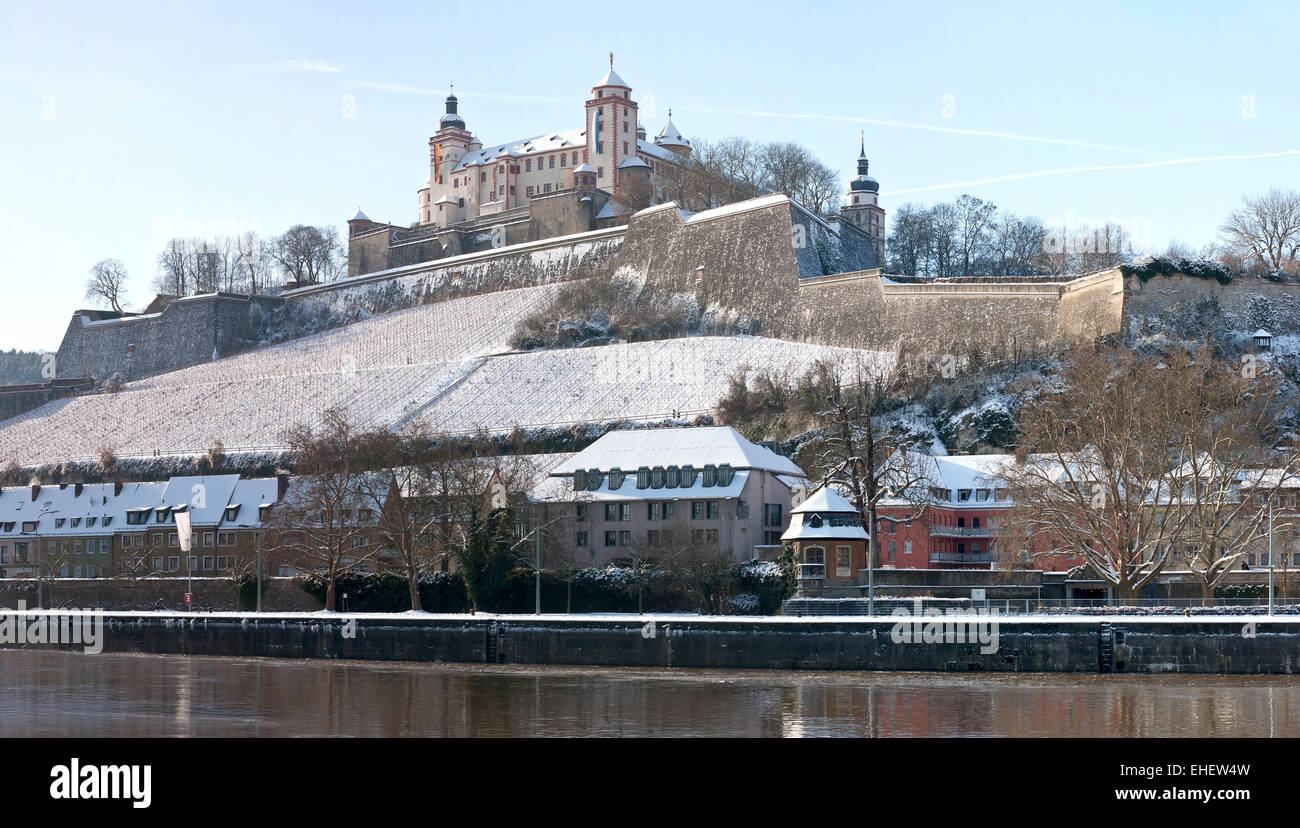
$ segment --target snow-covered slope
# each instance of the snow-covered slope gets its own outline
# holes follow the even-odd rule
[[[59,400],[0,424],[0,464],[12,458],[25,465],[97,459],[102,447],[111,448],[119,458],[200,454],[217,438],[229,452],[283,448],[283,432],[294,423],[317,424],[326,408],[340,407],[362,428],[395,428],[417,419],[439,432],[570,424],[620,419],[656,420],[708,413],[726,389],[728,376],[741,366],[801,373],[815,360],[887,359],[887,355],[753,337],[703,337],[569,350],[506,354],[508,338],[521,318],[545,306],[556,287],[540,286],[446,301],[388,314],[298,340],[125,385],[118,393]]]

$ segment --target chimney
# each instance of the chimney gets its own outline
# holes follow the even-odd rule
[[[84,484],[78,481],[74,486],[74,498],[79,496],[83,493],[84,489]]]
[[[114,482],[114,495],[115,497],[120,495],[123,489],[123,484],[120,480]]]
[[[33,483],[31,486],[31,500],[35,501],[37,498],[41,489],[41,485],[37,483]]]
[[[276,475],[277,481],[277,502],[283,500],[287,492],[289,485],[289,473],[286,471],[277,471]]]

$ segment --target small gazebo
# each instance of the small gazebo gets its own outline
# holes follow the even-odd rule
[[[791,511],[791,523],[780,540],[792,543],[800,572],[800,591],[806,593],[819,592],[821,583],[856,583],[856,572],[866,567],[868,535],[859,512],[848,499],[824,484]]]
[[[1268,330],[1261,328],[1252,335],[1254,342],[1257,351],[1271,351],[1273,334]]]

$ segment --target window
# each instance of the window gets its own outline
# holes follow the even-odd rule
[[[617,531],[606,531],[604,545],[607,547],[612,547],[617,545]]]
[[[675,466],[668,466],[665,472],[665,487],[670,488],[677,488],[680,482],[680,470]]]
[[[189,555],[186,562],[187,570],[191,572],[198,569],[198,561],[197,556]]]
[[[556,160],[554,156],[549,157],[549,165],[548,165],[551,169],[555,168],[555,160]]]
[[[666,520],[670,520],[675,517],[676,505],[674,501],[663,501],[663,518]]]
[[[234,533],[230,532],[219,532],[217,535],[218,546],[234,546]]]
[[[681,487],[690,487],[694,485],[696,478],[696,471],[694,467],[690,465],[685,465],[680,468]]]
[[[990,490],[988,489],[980,489],[976,491],[976,500],[979,502],[983,502],[989,500]]]
[[[971,494],[971,490],[967,489],[958,490],[958,500],[961,502],[966,502],[970,500]]]
[[[609,488],[614,489],[620,489],[626,478],[626,474],[618,467],[612,467],[609,472]]]
[[[734,478],[734,469],[728,464],[719,464],[717,471],[717,477],[718,485],[723,486],[729,486]]]
[[[580,503],[576,505],[576,520],[579,522],[587,522],[587,504]]]
[[[665,472],[664,468],[660,466],[656,466],[651,469],[651,478],[650,482],[651,488],[659,489],[664,487],[665,479]]]
[[[626,157],[629,153],[628,146],[628,142],[623,142],[623,153]],[[624,126],[626,131],[627,125],[625,121]]]
[[[562,168],[567,166],[567,155],[561,154],[560,157],[560,167]]]
[[[904,555],[908,555],[912,554],[912,540],[904,540],[904,546],[903,551]]]
[[[782,506],[778,503],[768,503],[764,505],[764,525],[773,527],[782,525]]]
[[[642,466],[638,468],[637,475],[637,489],[645,489],[650,487],[651,472],[649,467]]]
[[[363,548],[369,546],[369,539],[365,537],[354,537],[351,541],[351,548],[356,549]]]
[[[534,186],[528,186],[526,189],[526,196],[531,198],[534,194]]]
[[[177,534],[174,533],[168,536],[168,546],[171,548],[177,548],[179,545],[179,538]]]
[[[532,159],[526,159],[525,164],[525,172],[532,172]]]
[[[572,163],[575,167],[579,162],[579,156],[577,151],[572,152]]]
[[[180,567],[180,560],[179,556],[168,556],[168,571],[178,571]],[[161,560],[159,557],[154,560]]]
[[[896,560],[897,554],[897,540],[890,540],[888,548],[888,560],[892,562]]]
[[[603,166],[599,166],[601,167],[598,167],[598,178],[603,178],[604,170]]]
[[[717,485],[717,468],[711,464],[708,464],[703,467],[702,478],[702,486],[707,487],[712,487]]]
[[[202,535],[202,546],[207,547],[212,547],[214,542],[214,532],[204,532]]]
[[[588,547],[588,533],[585,531],[578,531],[576,534],[576,546],[581,547]]]
[[[647,504],[647,520],[652,521],[657,521],[662,519],[662,504],[658,501],[649,501]]]
[[[848,545],[836,545],[836,577],[850,577],[852,573],[851,568],[851,547]]]
[[[607,503],[605,506],[605,521],[618,521],[618,504],[614,503]]]
[[[628,530],[620,530],[618,534],[618,544],[625,546],[631,544],[631,532]]]
[[[707,501],[706,515],[708,520],[718,520],[720,515],[719,501]]]
[[[825,552],[824,548],[817,546],[805,547],[804,554],[804,562],[811,564],[824,564],[825,558]]]
[[[888,534],[897,534],[897,522],[893,520],[887,520],[886,522],[888,529]]]
[[[632,520],[632,503],[624,503],[620,505],[620,521],[629,522]]]
[[[214,571],[214,556],[202,556],[202,567],[204,571]]]
[[[154,571],[163,571],[163,558],[160,556],[155,556],[153,559],[153,567]]]
[[[705,505],[703,501],[691,501],[691,520],[700,520],[704,519],[705,511]]]
[[[736,517],[739,519],[747,519],[749,516],[749,507],[747,502],[743,500],[738,500],[736,506]]]
[[[480,183],[485,183],[486,181],[486,173],[481,171],[480,176]]]
[[[63,528],[66,522],[66,519],[60,518],[56,518],[54,522],[55,524],[55,528]]]
[[[552,184],[548,183],[544,185],[544,193],[550,193],[552,189]]]

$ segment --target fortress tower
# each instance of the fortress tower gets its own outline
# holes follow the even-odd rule
[[[878,204],[879,183],[868,172],[869,164],[865,151],[865,138],[863,135],[857,165],[857,176],[850,182],[845,203],[840,212],[844,219],[856,225],[869,234],[876,249],[877,260],[883,265],[884,261],[885,223],[885,212]]]

